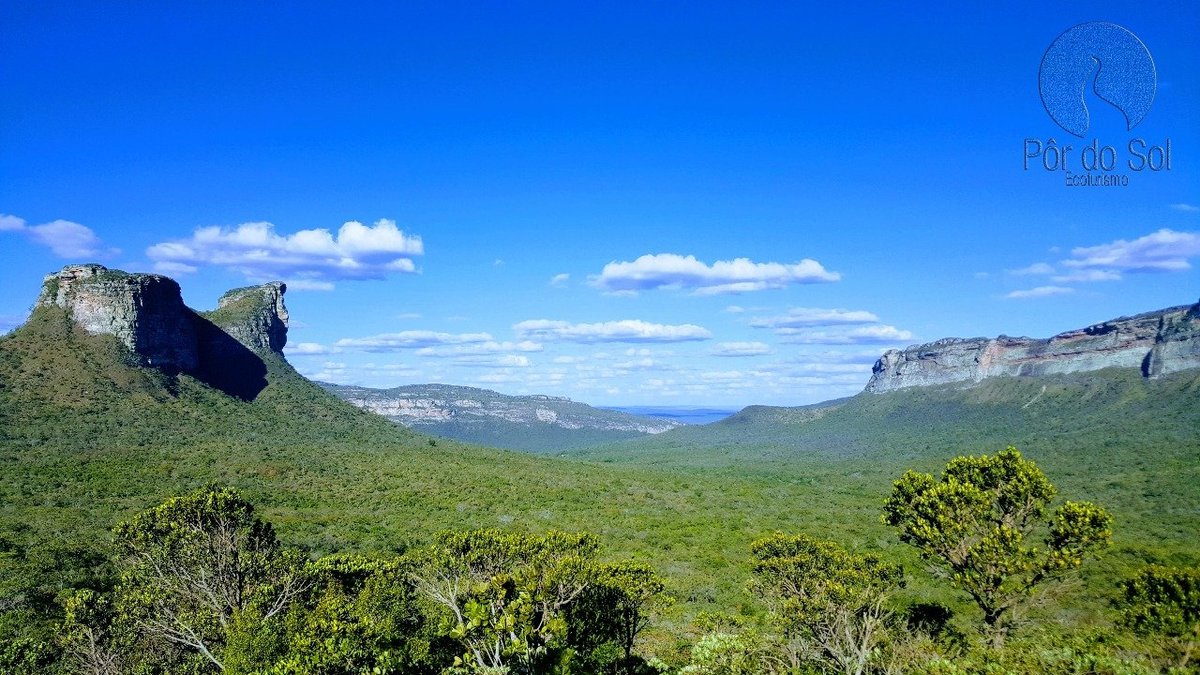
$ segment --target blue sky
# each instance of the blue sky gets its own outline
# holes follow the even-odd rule
[[[206,310],[226,288],[279,278],[289,282],[289,358],[305,375],[373,386],[439,382],[566,396],[600,405],[691,405],[800,404],[856,393],[882,350],[952,335],[1048,335],[1120,315],[1197,301],[1200,290],[1200,47],[1197,3],[1035,3],[921,13],[889,3],[813,8],[793,3],[435,3],[339,4],[50,2],[0,4],[0,330],[23,320],[43,276],[70,262],[96,261],[129,271],[160,271],[180,280],[188,304]],[[1085,92],[1092,127],[1082,140],[1056,127],[1038,98],[1038,66],[1049,44],[1071,25],[1112,21],[1138,34],[1154,57],[1159,87],[1149,116],[1131,132],[1117,110]],[[1171,145],[1171,170],[1130,172],[1128,187],[1066,187],[1062,173],[1022,167],[1026,138],[1084,147],[1094,139],[1125,153],[1130,139]]]

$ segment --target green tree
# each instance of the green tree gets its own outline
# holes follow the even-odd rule
[[[338,554],[317,560],[312,565],[313,588],[287,612],[280,635],[283,641],[279,651],[282,655],[268,668],[245,658],[244,669],[275,675],[348,675],[360,673],[436,673],[451,663],[454,653],[447,649],[439,649],[429,619],[418,605],[418,596],[409,576],[410,561],[402,557],[374,558],[351,554]],[[250,656],[263,651],[252,644],[262,633],[252,630],[232,636],[227,650]]]
[[[567,609],[568,644],[592,670],[611,672],[633,672],[643,663],[633,655],[638,635],[648,626],[652,612],[668,604],[671,600],[665,594],[665,583],[648,564],[632,561],[611,564],[595,564],[589,572],[589,585]],[[603,660],[606,653],[616,657]]]
[[[1151,566],[1122,582],[1122,621],[1139,633],[1163,635],[1170,640],[1178,653],[1178,668],[1186,668],[1200,639],[1200,568]]]
[[[884,603],[904,582],[902,569],[872,554],[860,555],[849,552],[834,543],[800,535],[791,536],[779,533],[753,542],[754,572],[751,588],[767,602],[784,633],[785,646],[795,667],[814,661],[823,668],[851,675],[860,675],[869,669],[887,635],[887,624],[890,614]]]
[[[565,643],[567,626],[563,612],[588,587],[590,568],[598,548],[595,535],[552,532],[539,536],[492,530],[440,533],[412,577],[421,593],[450,612],[449,634],[465,648],[460,662],[464,667],[487,672],[552,672],[563,667],[570,656]]]
[[[1111,516],[1102,508],[1087,502],[1067,502],[1058,507],[1048,524],[1042,520],[1056,491],[1040,469],[1011,446],[995,455],[952,459],[938,480],[931,475],[908,471],[896,483],[885,505],[883,521],[899,529],[901,540],[915,546],[925,560],[958,587],[968,593],[982,611],[985,630],[993,647],[999,648],[1038,588],[1080,565],[1086,556],[1111,543]],[[1043,535],[1040,548],[1034,541],[1040,531]]]
[[[254,507],[231,489],[211,486],[182,497],[174,497],[114,528],[116,543],[122,558],[122,574],[117,590],[119,621],[131,623],[152,642],[165,642],[181,649],[185,655],[196,654],[213,669],[225,671],[224,652],[230,634],[251,630],[270,634],[270,623],[277,622],[293,602],[311,586],[303,557],[281,547],[271,526],[254,515]]]

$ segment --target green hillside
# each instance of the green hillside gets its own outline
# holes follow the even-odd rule
[[[191,376],[136,367],[117,340],[80,332],[61,309],[40,308],[25,326],[0,340],[0,563],[37,567],[38,555],[104,560],[111,526],[167,498],[215,481],[238,488],[279,529],[282,540],[316,555],[339,551],[388,552],[429,543],[438,530],[490,527],[538,533],[553,529],[596,532],[606,559],[644,559],[665,577],[676,602],[651,631],[649,653],[675,654],[695,637],[690,620],[703,610],[761,619],[766,609],[747,592],[751,541],[774,531],[815,535],[860,551],[881,551],[910,571],[900,603],[939,601],[968,617],[972,606],[927,573],[915,554],[878,520],[892,481],[907,469],[936,470],[953,456],[1017,445],[1041,465],[1064,497],[1100,502],[1115,515],[1114,547],[1100,562],[1085,567],[1082,581],[1037,611],[1051,632],[1112,624],[1117,580],[1146,563],[1195,564],[1199,561],[1200,484],[1200,374],[1192,372],[1150,382],[1120,371],[1046,381],[997,380],[969,389],[919,389],[847,399],[805,409],[753,407],[719,424],[675,430],[647,439],[572,454],[570,460],[481,448],[424,436],[346,404],[297,374],[280,356],[261,355],[267,385],[250,401],[227,395]],[[0,629],[34,621],[20,593],[7,597]],[[47,585],[76,583],[55,577]]]
[[[252,402],[228,396],[187,375],[169,376],[155,370],[133,366],[123,347],[112,338],[85,334],[60,309],[42,308],[22,327],[0,341],[0,531],[11,547],[37,546],[50,539],[66,543],[107,542],[112,525],[169,497],[215,481],[236,487],[278,527],[283,540],[318,555],[336,551],[392,551],[430,542],[438,530],[489,527],[538,532],[554,529],[595,532],[611,559],[637,557],[655,566],[679,600],[665,621],[678,634],[699,609],[759,613],[744,592],[750,541],[774,530],[834,534],[850,545],[892,546],[877,518],[882,495],[841,488],[832,494],[786,476],[737,476],[716,472],[612,466],[480,448],[424,436],[348,405],[301,377],[282,359],[264,356],[268,384]]]
[[[1117,542],[1187,551],[1189,556],[1200,556],[1196,533],[1200,531],[1200,370],[1186,371],[1155,380],[1143,379],[1137,371],[1113,369],[1089,373],[1040,378],[995,378],[970,386],[916,387],[883,394],[865,394],[811,406],[792,408],[753,406],[715,424],[677,429],[653,437],[574,452],[569,456],[616,465],[679,469],[690,467],[740,476],[785,476],[822,485],[852,484],[882,495],[904,467],[931,471],[959,454],[983,454],[1011,444],[1022,449],[1051,475],[1066,493],[1106,504],[1120,514]]]

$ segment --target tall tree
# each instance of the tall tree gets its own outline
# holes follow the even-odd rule
[[[117,590],[120,614],[147,636],[198,654],[216,670],[226,670],[221,656],[229,632],[236,623],[242,631],[246,621],[265,623],[284,612],[309,586],[304,562],[297,553],[281,548],[272,526],[255,516],[253,506],[231,489],[211,486],[185,496],[171,498],[115,528],[115,540],[123,559],[123,572]]]
[[[849,675],[861,675],[867,671],[885,637],[890,613],[884,605],[891,593],[903,585],[903,572],[899,566],[885,562],[879,556],[854,554],[831,542],[819,540],[803,535],[776,534],[752,543],[754,560],[752,588],[768,602],[778,623],[783,627],[785,643],[796,667],[813,660],[823,668]]]
[[[1008,633],[1038,588],[1078,567],[1086,556],[1110,544],[1112,518],[1103,508],[1087,502],[1067,502],[1059,506],[1047,524],[1042,518],[1057,491],[1038,467],[1012,446],[992,456],[954,458],[937,480],[930,474],[907,471],[896,483],[885,505],[883,521],[899,529],[901,540],[916,547],[924,559],[959,588],[967,592],[983,612],[984,627],[993,647],[1002,647]]]
[[[489,530],[440,533],[413,576],[419,591],[451,613],[450,635],[465,647],[462,665],[486,671],[552,672],[558,662],[570,656],[565,649],[566,627],[564,611],[589,585],[589,569],[599,546],[595,535],[552,531],[540,536]]]

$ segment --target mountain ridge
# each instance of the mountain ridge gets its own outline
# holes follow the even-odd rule
[[[946,338],[897,350],[888,350],[876,362],[864,391],[878,393],[911,387],[961,383],[975,383],[996,376],[1034,376],[1095,371],[1111,367],[1140,369],[1143,377],[1152,378],[1200,367],[1200,302],[1114,318],[1082,328],[1066,331],[1045,339],[1001,335],[995,338]]]
[[[407,385],[385,389],[317,382],[319,386],[351,404],[380,415],[394,422],[431,434],[494,447],[544,453],[564,451],[609,442],[661,433],[680,426],[679,422],[593,407],[564,397],[541,395],[512,396],[486,389],[444,384]]]

